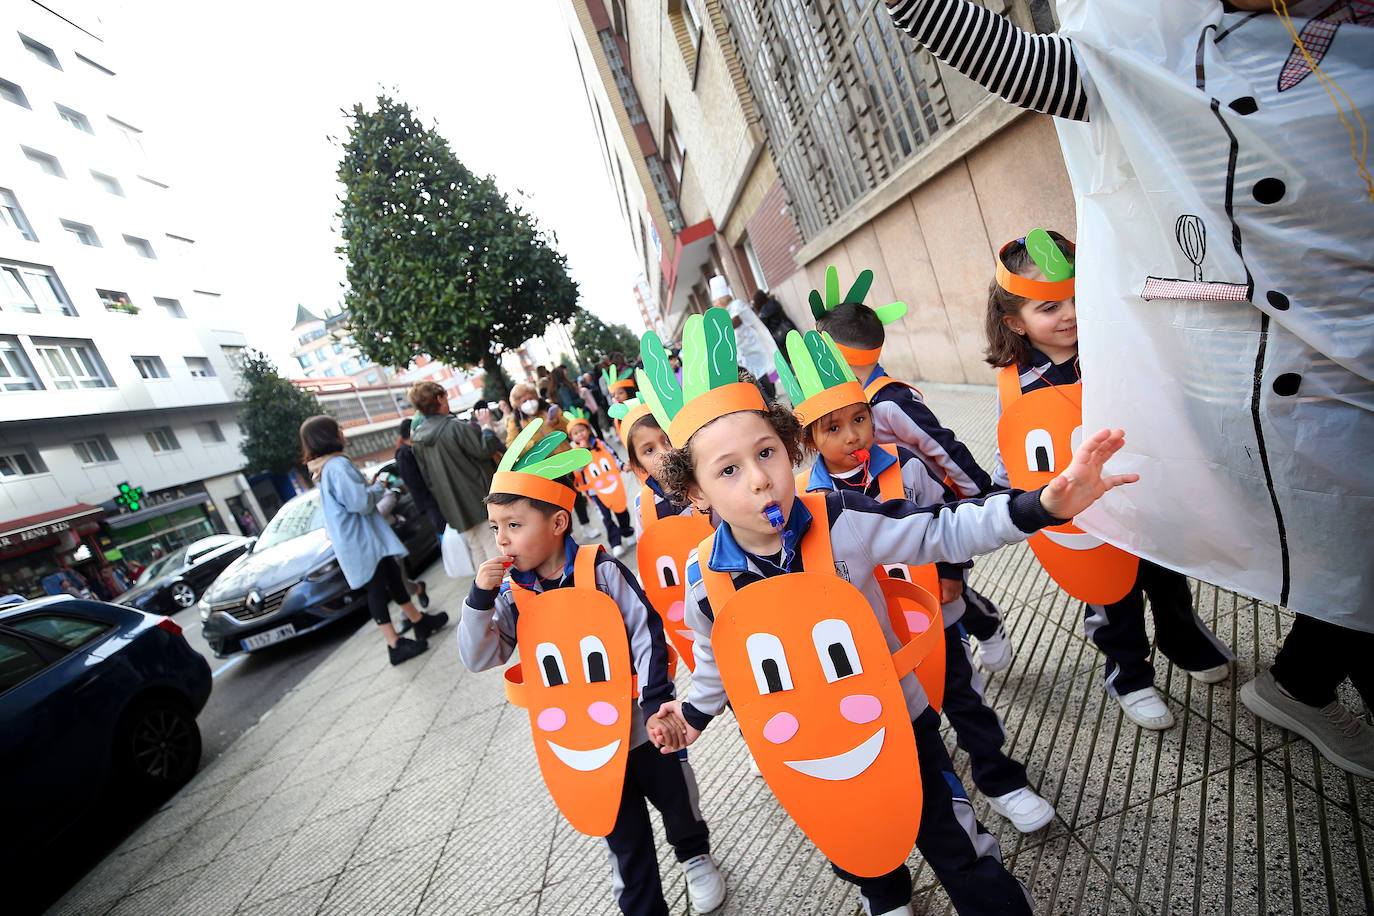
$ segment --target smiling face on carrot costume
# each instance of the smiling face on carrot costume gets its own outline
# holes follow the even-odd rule
[[[638,541],[637,556],[642,584],[651,605],[662,618],[665,632],[679,656],[691,670],[695,670],[695,661],[692,649],[694,636],[684,619],[685,571],[687,556],[712,530],[708,516],[693,514],[666,517],[648,524]],[[652,498],[651,492],[647,490],[641,498]]]
[[[628,504],[627,493],[614,458],[605,448],[603,444],[599,443],[592,455],[592,461],[583,469],[582,473],[590,492],[594,492],[603,503],[614,513],[620,513],[626,511]]]
[[[823,853],[841,867],[858,875],[881,875],[903,863],[914,844],[920,817],[921,793],[914,736],[892,655],[871,607],[853,586],[826,570],[769,578],[748,586],[718,609],[711,640],[725,688],[751,753],[777,799]],[[798,613],[802,607],[824,609],[817,613]]]
[[[606,836],[615,824],[626,769],[634,687],[624,619],[609,596],[588,587],[563,588],[537,595],[519,586],[512,587],[518,611],[517,637],[522,663],[507,671],[508,693],[513,701],[527,708],[540,771],[554,801],[575,829],[590,836]],[[518,690],[510,686],[513,677],[524,680]]]
[[[1067,468],[1082,437],[1081,384],[1046,387],[1016,396],[1009,404],[1004,396],[1004,411],[998,424],[998,445],[1012,486],[1030,491],[1045,485]],[[1029,544],[1047,572],[1069,595],[1092,604],[1109,604],[1124,598],[1134,583],[1139,559],[1083,531],[1071,522],[1044,529],[1031,537]]]

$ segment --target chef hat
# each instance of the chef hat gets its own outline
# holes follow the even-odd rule
[[[713,302],[721,298],[731,298],[732,294],[726,277],[721,275],[717,275],[710,278],[709,283],[709,298]]]

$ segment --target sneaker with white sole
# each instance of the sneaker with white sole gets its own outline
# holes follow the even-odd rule
[[[1174,718],[1168,707],[1153,686],[1116,696],[1127,719],[1142,728],[1153,730],[1163,730],[1174,726]]]
[[[583,527],[582,533],[585,540],[592,540],[600,537],[602,533],[600,529],[592,526]]]
[[[988,639],[979,639],[979,662],[984,669],[989,672],[996,672],[1007,668],[1013,660],[1013,647],[1004,629],[999,626],[996,633]]]
[[[1208,684],[1216,684],[1226,680],[1230,673],[1230,663],[1226,662],[1219,665],[1199,670],[1189,670],[1188,674],[1197,681]]]
[[[874,916],[913,916],[913,911],[909,904],[907,904],[885,912],[881,914],[874,914]]]
[[[612,547],[612,552],[617,558],[622,557],[630,551],[630,546],[622,541],[622,542]]]
[[[1056,813],[1053,805],[1028,786],[999,796],[987,798],[993,811],[1007,819],[1022,833],[1031,833],[1044,827],[1052,821]]]
[[[1270,671],[1266,670],[1241,687],[1240,696],[1245,706],[1258,717],[1295,733],[1310,741],[1326,759],[1347,772],[1374,779],[1374,727],[1358,719],[1338,699],[1320,708],[1305,704],[1283,691]]]
[[[726,888],[725,883],[717,867],[709,854],[703,854],[681,863],[686,879],[688,894],[694,913],[706,913],[716,909],[722,904],[726,896]]]

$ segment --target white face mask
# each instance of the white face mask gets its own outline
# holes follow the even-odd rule
[[[538,399],[528,399],[520,403],[520,408],[523,413],[528,416],[533,416],[538,409]]]

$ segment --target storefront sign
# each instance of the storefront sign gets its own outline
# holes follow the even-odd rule
[[[71,529],[71,523],[66,520],[29,528],[9,534],[0,535],[0,550],[44,538]]]

